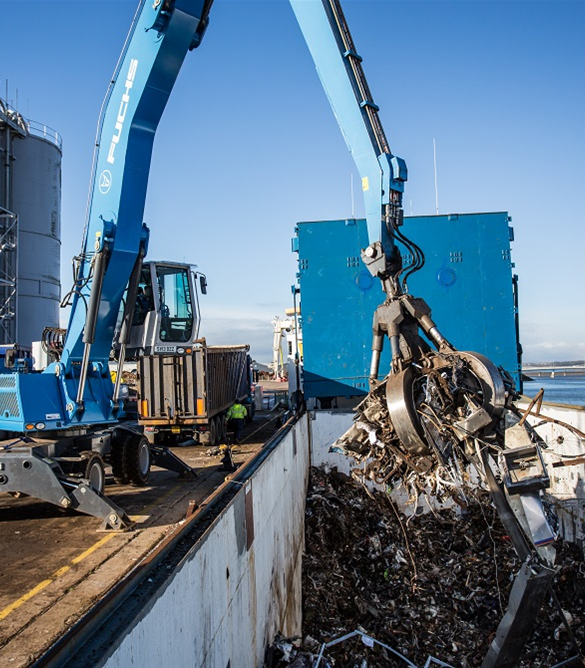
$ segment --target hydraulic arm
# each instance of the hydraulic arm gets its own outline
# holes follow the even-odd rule
[[[468,467],[473,466],[487,488],[524,565],[511,593],[510,606],[483,666],[489,668],[515,665],[551,580],[554,549],[548,545],[555,539],[542,507],[541,492],[550,484],[540,454],[541,440],[525,423],[510,427],[515,391],[511,377],[480,354],[459,351],[444,338],[431,318],[431,310],[424,300],[408,294],[407,278],[424,264],[423,251],[402,234],[402,197],[407,174],[405,162],[392,154],[348,27],[338,0],[290,0],[333,111],[361,176],[370,244],[361,251],[361,258],[372,275],[380,279],[386,298],[374,313],[369,395],[358,406],[353,426],[332,446],[360,463],[356,474],[386,485],[402,483],[414,496],[432,494],[440,499],[450,496],[462,506],[473,492],[469,483]],[[380,356],[386,338],[390,343],[392,358],[390,373],[381,381],[379,377]]]
[[[430,309],[422,299],[414,299],[407,294],[406,279],[424,265],[424,256],[420,248],[404,236],[400,230],[403,220],[402,198],[407,175],[406,162],[392,153],[362,67],[362,59],[358,54],[340,4],[337,0],[290,0],[300,26],[315,63],[320,78],[361,178],[370,245],[361,252],[362,259],[371,274],[380,279],[387,299],[376,312],[374,320],[370,381],[373,388],[378,382],[380,355],[387,336],[391,346],[393,371],[400,371],[408,364],[419,360],[428,350],[427,343],[418,336],[418,327],[436,344],[446,350],[454,350],[441,335],[430,317]],[[397,242],[401,243],[405,255],[411,261],[405,266]]]
[[[94,369],[107,369],[119,309],[125,289],[132,275],[136,279],[130,287],[127,302],[131,307],[135,303],[137,278],[148,243],[148,230],[142,222],[154,135],[187,52],[198,46],[206,29],[212,0],[145,1],[140,5],[107,94],[99,127],[83,242],[77,265],[70,318],[61,361],[65,377],[76,375],[73,369],[79,364],[78,387],[70,416],[84,414],[84,393],[88,375]]]
[[[402,197],[407,176],[406,162],[392,153],[378,115],[379,108],[374,102],[361,65],[362,59],[357,52],[339,2],[327,1],[290,0],[294,11],[314,61],[323,86],[361,177],[367,224],[371,245],[367,256],[370,271],[382,279],[385,290],[390,297],[400,292],[396,280],[401,268],[401,259],[395,244],[395,232],[402,223]]]

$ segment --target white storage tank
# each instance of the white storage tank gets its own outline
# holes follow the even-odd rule
[[[29,347],[32,342],[40,340],[45,327],[59,327],[60,275],[61,217],[61,138],[56,132],[35,122],[25,120],[27,135],[13,136],[11,143],[12,151],[10,209],[18,215],[16,307],[15,343]]]

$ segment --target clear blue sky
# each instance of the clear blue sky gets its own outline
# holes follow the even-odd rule
[[[433,137],[438,147],[439,212],[509,211],[516,232],[513,256],[520,279],[521,335],[527,361],[585,358],[585,315],[583,307],[585,220],[583,194],[585,187],[585,1],[442,1],[344,0],[343,5],[391,146],[410,168],[404,203],[407,214],[434,214]],[[271,359],[271,320],[290,306],[296,266],[290,247],[296,221],[341,218],[351,216],[351,174],[358,178],[287,0],[216,0],[204,44],[187,58],[156,136],[145,219],[151,229],[150,258],[195,262],[209,277],[209,293],[204,299],[202,333],[213,343],[249,342],[258,361]],[[62,264],[63,289],[71,283],[70,258],[79,251],[99,109],[137,6],[137,0],[0,0],[0,97],[7,97],[26,117],[49,125],[63,135]]]

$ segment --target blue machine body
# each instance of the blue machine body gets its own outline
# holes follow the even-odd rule
[[[425,249],[426,263],[408,282],[411,292],[424,298],[433,308],[433,319],[444,334],[458,349],[480,352],[510,373],[519,389],[521,382],[515,289],[516,281],[512,273],[510,242],[513,236],[507,212],[410,217],[404,218],[404,234]],[[380,282],[374,279],[360,259],[360,250],[369,244],[365,219],[299,222],[293,245],[298,254],[303,340],[304,391],[307,397],[349,397],[367,394],[372,335],[372,314],[384,297]],[[390,352],[387,348],[382,352],[381,369],[390,369]],[[411,258],[403,254],[403,263],[408,264]]]
[[[23,373],[3,374],[0,378],[0,430],[23,432],[115,423],[120,415],[112,400],[114,387],[110,377],[108,363],[117,320],[124,293],[139,254],[146,251],[149,231],[143,222],[143,216],[150,164],[155,133],[186,54],[198,45],[204,33],[212,0],[175,0],[170,10],[166,2],[141,1],[105,99],[99,124],[86,220],[67,333],[60,361],[50,365],[41,373]],[[105,266],[98,288],[92,274],[98,254],[102,256]],[[83,402],[76,401],[82,384]],[[86,368],[86,379],[80,370]]]

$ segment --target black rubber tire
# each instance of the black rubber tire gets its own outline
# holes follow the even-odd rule
[[[227,439],[227,429],[226,425],[225,414],[217,415],[218,435],[217,439],[218,441],[218,445],[225,444]]]
[[[87,480],[90,487],[101,494],[104,494],[105,482],[105,471],[103,462],[101,457],[98,453],[94,453],[88,457],[85,463],[85,469],[82,477]]]
[[[210,446],[214,446],[218,444],[217,424],[215,417],[212,417],[209,422],[209,442]]]
[[[247,425],[253,421],[255,414],[255,403],[251,403],[246,405],[247,410],[246,421]]]
[[[146,485],[150,474],[151,458],[150,443],[146,437],[135,434],[128,439],[125,450],[125,458],[124,456],[126,474],[130,483],[134,485],[141,486]]]
[[[110,459],[114,481],[118,484],[127,484],[129,480],[126,468],[126,452],[128,443],[132,437],[131,433],[123,432],[113,437],[111,446]]]

